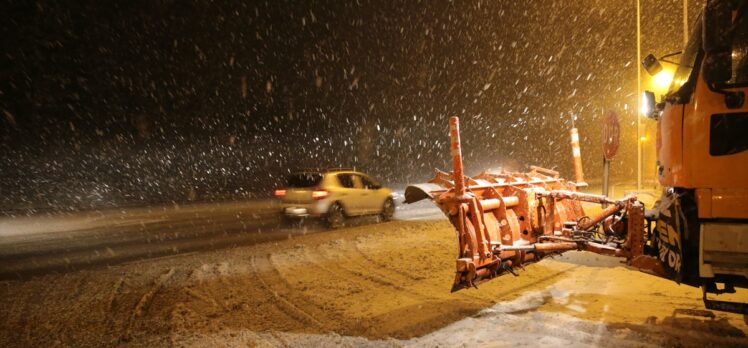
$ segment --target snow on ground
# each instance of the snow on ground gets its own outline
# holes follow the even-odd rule
[[[77,267],[48,269],[18,278],[7,272],[0,282],[0,346],[72,346],[83,347],[124,346],[147,347],[172,346],[214,347],[227,346],[496,346],[748,346],[748,325],[741,315],[703,310],[700,291],[622,267],[616,259],[575,251],[528,266],[515,277],[507,275],[483,284],[479,288],[450,293],[456,248],[453,228],[444,218],[430,219],[438,209],[415,206],[397,211],[401,220],[378,224],[370,219],[352,221],[351,226],[329,232],[317,226],[271,227],[244,205],[227,205],[191,207],[155,212],[163,220],[132,230],[130,225],[67,231],[81,235],[66,241],[62,232],[30,234],[29,240],[5,239],[0,249],[3,268],[21,256],[25,258],[15,266],[38,269],[45,259],[78,262]],[[120,259],[105,256],[104,246],[136,257]],[[160,253],[163,246],[190,246],[190,248]],[[744,293],[737,300],[748,301]]]

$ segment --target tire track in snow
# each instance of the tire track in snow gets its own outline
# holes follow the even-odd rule
[[[252,268],[260,286],[276,300],[276,304],[281,311],[288,316],[300,322],[318,328],[323,329],[327,326],[303,309],[299,307],[296,303],[302,303],[307,309],[310,306],[302,300],[294,297],[290,291],[285,286],[285,291],[274,289],[270,282],[259,270],[259,265],[276,271],[274,273],[280,274],[277,270],[268,256],[258,259],[258,257],[253,256],[251,260]]]

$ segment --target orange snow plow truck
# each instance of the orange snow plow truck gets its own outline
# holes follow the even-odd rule
[[[575,182],[565,181],[554,171],[532,166],[528,173],[485,172],[473,177],[464,176],[463,171],[458,118],[450,118],[452,173],[437,171],[436,176],[427,183],[408,186],[405,193],[406,204],[429,198],[441,209],[455,228],[459,245],[453,291],[471,287],[508,273],[525,264],[539,261],[548,256],[571,250],[582,250],[624,259],[628,266],[661,277],[703,289],[705,306],[710,309],[748,314],[748,304],[710,299],[707,294],[734,293],[736,288],[748,288],[748,106],[744,101],[748,89],[748,1],[708,1],[682,55],[670,89],[660,103],[655,103],[652,93],[645,92],[646,115],[657,120],[657,178],[665,189],[653,210],[646,210],[634,195],[619,199],[578,192],[578,188],[584,186],[580,165],[575,165]],[[592,216],[586,215],[581,201],[602,205],[600,212]],[[650,54],[643,63],[649,72],[656,72],[659,61]],[[575,146],[575,162],[579,161],[578,150]],[[577,133],[572,129],[572,144]]]

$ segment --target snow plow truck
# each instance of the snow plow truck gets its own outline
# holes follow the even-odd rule
[[[429,182],[408,186],[405,193],[406,204],[429,198],[441,209],[455,228],[458,242],[458,252],[452,291],[473,287],[506,274],[515,274],[516,268],[568,250],[581,250],[623,259],[629,267],[683,284],[702,288],[705,308],[748,314],[748,304],[710,299],[720,294],[736,292],[736,288],[748,288],[748,105],[744,102],[748,88],[748,1],[712,0],[704,8],[677,65],[670,90],[656,103],[653,93],[645,92],[643,107],[645,115],[657,121],[657,179],[664,189],[653,209],[647,210],[634,194],[621,199],[579,192],[583,185],[580,171],[573,182],[562,179],[558,172],[533,166],[525,173],[505,172],[485,172],[473,177],[464,176],[461,150],[459,121],[457,117],[450,118],[451,155],[453,167],[451,172],[438,171]],[[649,72],[656,72],[660,62],[650,54],[642,63]],[[601,205],[599,212],[591,216],[586,215],[582,201]]]

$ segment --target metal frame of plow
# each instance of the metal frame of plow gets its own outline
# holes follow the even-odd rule
[[[468,287],[475,287],[482,282],[507,273],[516,274],[513,269],[524,264],[540,261],[546,256],[570,250],[584,250],[606,255],[626,258],[628,265],[657,274],[663,273],[658,260],[642,253],[649,235],[644,225],[644,207],[634,196],[618,200],[612,200],[604,196],[577,192],[577,184],[560,179],[558,172],[533,166],[528,173],[501,172],[485,172],[473,177],[464,177],[463,170],[458,117],[450,117],[451,156],[453,161],[453,172],[449,173],[437,170],[435,176],[427,183],[408,186],[405,192],[405,203],[411,203],[429,198],[441,209],[455,228],[459,244],[453,292]],[[597,216],[590,217],[586,215],[580,202],[589,202],[607,205]]]

